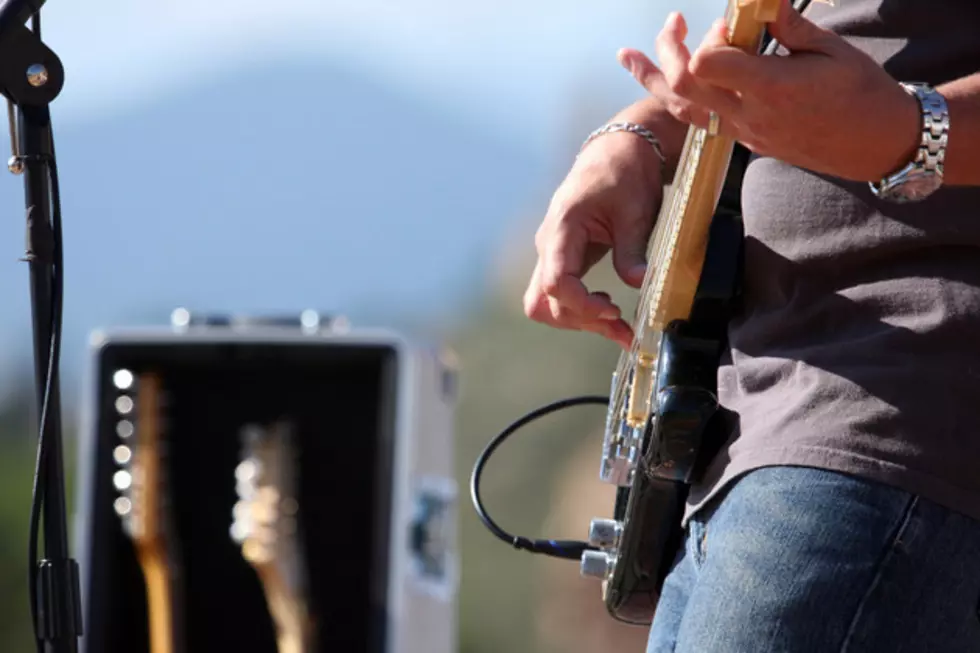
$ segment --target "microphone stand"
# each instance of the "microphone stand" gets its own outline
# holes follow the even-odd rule
[[[47,653],[76,653],[82,626],[78,564],[69,556],[59,382],[59,365],[62,300],[62,280],[60,204],[49,107],[64,85],[64,71],[58,56],[41,42],[38,12],[44,0],[8,0],[0,6],[0,91],[9,101],[13,155],[8,166],[12,173],[24,176],[27,231],[26,261],[29,265],[36,391],[39,416],[39,439],[30,535],[30,580],[31,606],[39,649]],[[37,563],[38,521],[43,513],[44,557]],[[33,32],[25,25],[32,18]]]

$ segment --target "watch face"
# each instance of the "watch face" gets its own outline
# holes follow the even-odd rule
[[[892,187],[887,189],[884,195],[887,199],[898,202],[911,202],[920,201],[926,198],[936,191],[942,184],[942,178],[935,174],[926,172],[918,174],[911,174],[901,182]]]

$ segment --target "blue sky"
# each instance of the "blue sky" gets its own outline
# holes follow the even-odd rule
[[[94,112],[125,111],[134,103],[151,102],[194,79],[206,78],[266,58],[274,53],[341,60],[391,84],[428,97],[455,110],[472,113],[503,131],[519,134],[535,133],[562,111],[562,101],[584,78],[604,76],[627,98],[634,96],[633,82],[618,74],[614,53],[619,46],[649,47],[670,9],[683,8],[697,41],[713,16],[722,14],[725,3],[720,0],[686,0],[675,7],[667,0],[496,0],[492,2],[461,2],[457,0],[213,0],[98,0],[84,3],[50,0],[44,9],[46,37],[67,64],[69,84],[58,105],[60,120],[83,120]]]
[[[383,306],[423,316],[451,312],[455,301],[482,292],[479,283],[512,233],[532,230],[581,138],[616,109],[642,94],[614,57],[619,46],[638,47],[649,51],[670,7],[664,0],[450,2],[443,0],[280,0],[276,1],[100,0],[84,3],[50,0],[43,9],[44,38],[65,63],[67,83],[53,107],[64,197],[67,276],[64,370],[67,387],[77,380],[87,334],[96,327],[161,317],[177,304],[232,311]],[[27,363],[30,324],[26,266],[16,261],[23,253],[22,181],[7,174],[0,181],[0,296],[0,364]],[[683,3],[695,42],[724,3],[690,0]],[[275,84],[286,104],[275,104],[268,91]]]

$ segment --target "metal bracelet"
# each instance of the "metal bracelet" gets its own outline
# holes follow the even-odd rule
[[[604,134],[616,132],[628,132],[633,133],[645,139],[653,148],[660,160],[662,165],[666,165],[667,161],[662,149],[662,146],[658,138],[648,129],[639,124],[628,122],[617,122],[615,123],[608,123],[592,132],[586,139],[580,148],[580,152],[597,137]]]

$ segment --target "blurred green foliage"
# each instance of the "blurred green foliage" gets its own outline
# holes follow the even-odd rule
[[[12,653],[30,652],[34,650],[33,635],[31,631],[27,588],[28,568],[28,553],[27,538],[36,448],[35,422],[32,396],[28,394],[33,385],[33,379],[25,372],[21,391],[5,399],[0,406],[0,650]],[[66,456],[69,462],[65,471],[69,503],[73,494],[71,484],[73,476],[73,438],[71,429],[66,429]]]

